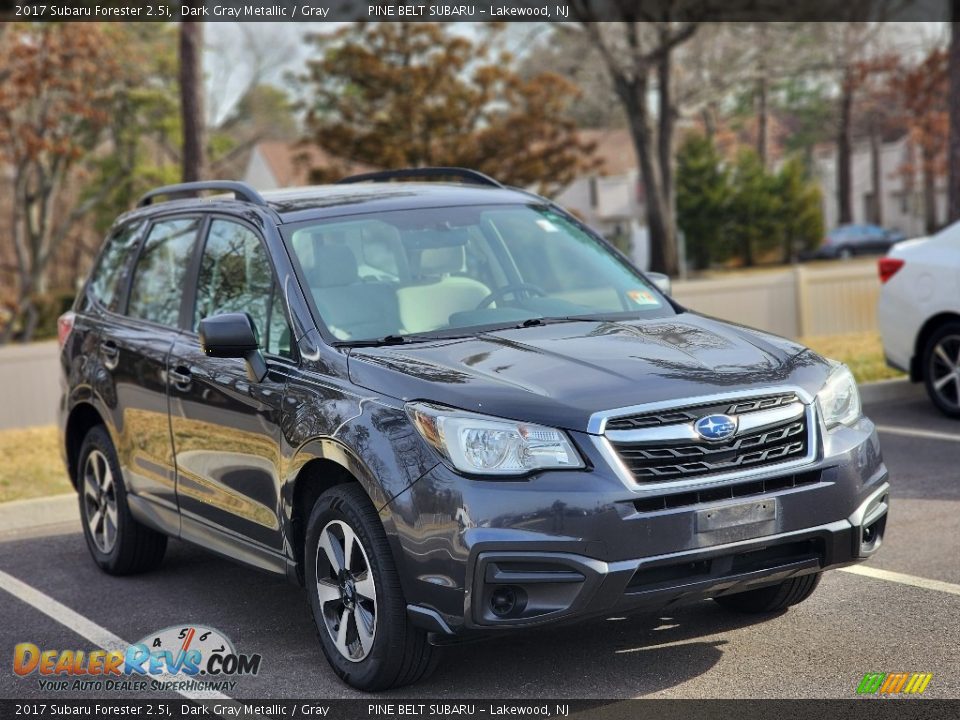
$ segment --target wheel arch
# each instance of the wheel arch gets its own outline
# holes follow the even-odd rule
[[[70,411],[64,430],[64,441],[68,474],[72,484],[76,489],[78,464],[80,452],[84,439],[91,429],[101,425],[106,427],[106,423],[102,415],[91,403],[85,401],[76,404]]]
[[[362,487],[379,515],[392,547],[396,544],[390,512],[384,508],[391,499],[364,462],[345,446],[331,438],[318,438],[304,444],[294,456],[283,496],[287,505],[284,515],[287,520],[286,537],[296,565],[296,579],[303,583],[303,559],[306,527],[312,508],[322,493],[340,484],[356,484]]]

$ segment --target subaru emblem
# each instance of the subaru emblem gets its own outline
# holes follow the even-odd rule
[[[722,414],[716,414],[703,417],[697,420],[694,424],[695,431],[704,439],[708,441],[718,441],[726,439],[730,437],[736,433],[738,426],[738,418]]]

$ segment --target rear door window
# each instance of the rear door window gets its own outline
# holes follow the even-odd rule
[[[163,220],[155,223],[151,228],[138,258],[130,291],[127,314],[132,317],[139,318],[170,327],[178,327],[185,280],[192,257],[200,220],[194,217]]]

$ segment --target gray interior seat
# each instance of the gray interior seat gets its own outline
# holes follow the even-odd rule
[[[375,338],[397,333],[400,329],[395,284],[379,282],[364,282],[359,278],[357,261],[352,251],[346,245],[328,245],[317,243],[313,246],[313,265],[303,269],[321,317],[338,339],[360,339]]]

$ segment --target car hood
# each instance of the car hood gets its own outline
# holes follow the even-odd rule
[[[705,395],[788,384],[796,385],[815,395],[824,380],[829,365],[821,357],[788,340],[685,311],[671,318],[642,321],[581,321],[483,333],[469,338],[403,345],[352,349],[348,361],[351,380],[358,385],[400,400],[424,400],[492,415],[584,431],[593,412],[652,402],[687,399]]]

